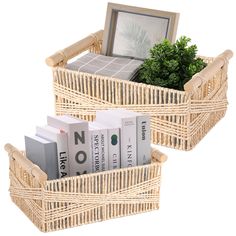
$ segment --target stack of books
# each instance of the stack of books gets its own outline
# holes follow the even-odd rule
[[[54,179],[102,171],[147,164],[151,163],[150,130],[150,116],[122,109],[116,109],[112,110],[96,111],[96,120],[92,122],[88,122],[68,115],[56,116],[47,116],[47,125],[36,128],[36,134],[33,136],[25,136],[25,145],[26,155],[31,161],[39,166],[48,175],[48,179]]]

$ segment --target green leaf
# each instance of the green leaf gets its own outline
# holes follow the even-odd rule
[[[137,80],[139,82],[171,88],[182,90],[185,83],[191,79],[194,74],[202,70],[207,64],[200,58],[196,58],[197,50],[197,45],[189,45],[191,39],[185,36],[181,36],[176,42],[177,43],[172,44],[166,39],[159,44],[155,44],[153,48],[150,51],[150,57],[145,60],[140,70]]]

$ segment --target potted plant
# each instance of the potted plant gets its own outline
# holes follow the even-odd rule
[[[191,39],[185,36],[183,36],[173,44],[166,39],[160,44],[156,44],[150,51],[150,57],[145,60],[141,67],[139,75],[136,80],[138,82],[165,87],[178,90],[184,90],[184,84],[191,79],[194,74],[202,70],[207,64],[200,58],[196,58],[197,49],[196,45],[187,46],[191,40]]]

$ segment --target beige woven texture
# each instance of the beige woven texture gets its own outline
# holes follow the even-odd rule
[[[119,108],[125,108],[151,115],[151,135],[153,143],[183,150],[191,150],[207,133],[225,114],[227,107],[227,73],[228,61],[232,56],[232,52],[227,50],[216,58],[212,58],[202,57],[209,64],[206,68],[192,78],[185,86],[185,91],[180,91],[154,86],[95,75],[72,71],[64,68],[68,60],[87,50],[97,53],[100,53],[102,41],[102,35],[103,31],[99,31],[73,45],[57,53],[46,59],[46,63],[53,68],[53,82],[55,97],[55,106],[57,114],[70,114],[88,120],[94,120],[96,110]]]
[[[41,231],[46,232],[63,229],[113,218],[123,216],[154,210],[159,208],[160,181],[161,173],[161,163],[165,161],[167,157],[157,150],[152,149],[152,163],[147,165],[120,169],[102,172],[94,174],[89,174],[61,179],[48,181],[45,173],[25,157],[24,153],[18,150],[10,144],[5,144],[5,150],[9,153],[10,167],[10,193],[12,200],[30,219]]]

